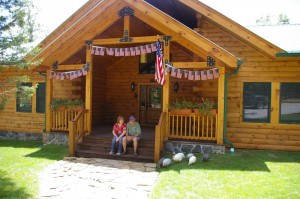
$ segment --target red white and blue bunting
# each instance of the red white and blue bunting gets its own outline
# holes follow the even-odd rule
[[[51,71],[50,74],[49,78],[51,79],[62,80],[72,80],[77,78],[83,76],[87,75],[89,68],[89,67],[85,65],[82,69],[77,70],[73,71],[59,72],[55,71]]]
[[[207,80],[219,78],[219,69],[217,68],[210,69],[208,70],[198,71],[186,70],[177,68],[169,64],[166,64],[167,70],[170,74],[172,77],[179,78],[186,78],[189,80]]]
[[[140,46],[133,47],[119,48],[112,48],[106,47],[92,46],[91,53],[91,54],[96,55],[104,56],[106,53],[106,55],[115,56],[134,56],[143,54],[152,53],[157,51],[157,42],[153,43]]]

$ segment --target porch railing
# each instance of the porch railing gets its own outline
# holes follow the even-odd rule
[[[69,131],[69,124],[68,122],[74,119],[79,112],[84,109],[81,107],[61,107],[56,110],[52,110],[51,117],[51,130],[54,131]]]
[[[213,141],[217,140],[218,115],[207,116],[197,115],[193,113],[184,115],[174,114],[172,113],[168,113],[169,124],[168,129],[168,133],[167,137],[172,139],[173,138],[181,139],[204,140],[208,140]]]
[[[73,120],[69,121],[69,154],[70,156],[74,156],[75,154],[75,150],[77,143],[82,142],[83,137],[87,131],[87,116],[88,110],[83,109],[85,110],[80,110],[76,116]]]
[[[163,146],[163,142],[167,139],[167,114],[166,112],[162,112],[159,120],[158,125],[155,126],[155,143],[154,158],[154,162],[158,162],[160,158],[160,154],[162,150]]]

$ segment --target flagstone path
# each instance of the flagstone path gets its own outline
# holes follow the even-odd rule
[[[40,184],[40,190],[38,198],[70,198],[74,199],[78,198],[82,199],[105,198],[140,198],[138,199],[149,198],[150,194],[158,176],[158,172],[156,172],[156,165],[153,163],[141,163],[135,162],[114,160],[91,158],[82,158],[69,157],[48,166],[39,176]]]

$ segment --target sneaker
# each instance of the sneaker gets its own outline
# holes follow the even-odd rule
[[[134,152],[134,155],[135,157],[138,156],[137,152]]]
[[[121,153],[118,152],[117,155],[119,156]]]
[[[123,151],[122,155],[125,155],[127,152],[128,151]]]
[[[110,152],[109,154],[112,155],[115,153],[111,151]]]

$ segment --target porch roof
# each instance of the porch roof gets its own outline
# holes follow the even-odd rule
[[[230,67],[236,67],[238,63],[239,59],[235,56],[221,47],[194,31],[190,28],[176,20],[176,16],[171,16],[149,4],[155,2],[138,0],[135,1],[129,0],[120,1],[116,0],[104,0],[99,2],[98,0],[90,0],[51,34],[40,43],[41,51],[37,56],[39,58],[44,58],[42,65],[50,67],[56,60],[61,64],[77,53],[83,52],[84,46],[84,42],[95,38],[109,28],[112,24],[117,23],[120,18],[118,15],[118,11],[122,9],[123,7],[128,6],[135,10],[135,16],[160,32],[167,35],[173,34],[171,35],[178,40],[183,40],[195,46],[202,57],[209,55],[224,63]],[[180,1],[173,1],[178,3]],[[188,6],[184,6],[188,9]]]

